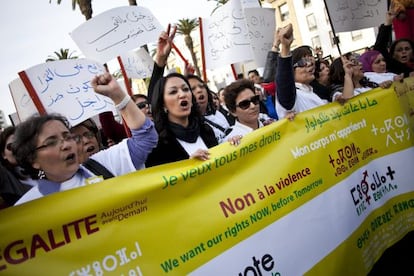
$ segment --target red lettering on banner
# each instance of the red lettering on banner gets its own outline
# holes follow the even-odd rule
[[[245,209],[246,207],[256,203],[256,201],[254,197],[251,193],[247,193],[249,194],[246,194],[242,197],[237,198],[232,201],[230,198],[227,198],[227,203],[221,200],[219,204],[223,212],[225,217],[228,217],[229,215],[228,211],[234,215],[237,211],[241,211]]]
[[[8,264],[16,265],[24,262],[30,259],[35,258],[37,253],[44,252],[48,252],[70,243],[73,239],[71,238],[80,239],[99,231],[99,227],[96,225],[97,223],[96,215],[93,215],[62,225],[61,229],[56,230],[52,229],[48,229],[45,233],[34,233],[30,241],[26,241],[21,239],[11,242],[4,247],[2,254],[0,254],[0,261],[4,260],[7,264],[0,264],[0,271],[6,270]],[[58,236],[63,236],[64,240],[58,240]]]

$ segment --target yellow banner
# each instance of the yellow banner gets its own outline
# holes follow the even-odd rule
[[[107,180],[101,183],[51,195],[22,205],[0,211],[0,274],[9,275],[275,275],[337,275],[345,271],[355,274],[366,274],[385,249],[414,229],[414,187],[411,173],[414,162],[414,112],[413,79],[405,79],[404,83],[398,83],[388,90],[378,89],[357,96],[344,105],[334,103],[298,114],[293,122],[282,120],[258,130],[244,137],[237,148],[226,143],[211,149],[211,159],[207,161],[187,160],[155,167]]]

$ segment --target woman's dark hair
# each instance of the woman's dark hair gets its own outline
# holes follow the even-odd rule
[[[341,58],[342,57],[339,57],[334,60],[330,66],[329,79],[329,83],[333,85],[343,85],[344,83],[345,72]],[[352,51],[347,53],[343,55],[346,59],[350,59],[353,55]]]
[[[225,88],[224,98],[225,104],[229,111],[234,112],[236,111],[236,99],[239,94],[246,89],[250,89],[251,90],[253,94],[255,94],[255,90],[254,83],[251,81],[247,79],[241,79],[233,82],[227,86]]]
[[[0,134],[0,147],[2,154],[6,148],[7,139],[12,135],[15,133],[16,127],[12,126],[8,126],[10,127],[6,127]]]
[[[313,53],[313,49],[309,46],[305,45],[295,48],[292,52],[292,63],[294,64],[304,57],[309,56],[309,57],[314,56]]]
[[[169,133],[168,130],[168,114],[164,110],[165,106],[164,101],[165,86],[167,81],[171,78],[175,77],[180,78],[185,81],[191,91],[191,87],[186,77],[181,74],[173,72],[166,76],[159,79],[156,83],[154,87],[152,98],[152,113],[153,119],[155,126],[160,138],[166,139]],[[191,111],[189,116],[190,120],[193,119],[198,120],[201,126],[202,118],[203,118],[198,107],[196,100],[193,94],[191,93],[192,97],[192,106]]]
[[[21,123],[16,127],[15,135],[15,139],[13,143],[13,149],[12,151],[15,157],[17,162],[25,171],[28,174],[34,179],[38,179],[38,170],[33,168],[32,165],[36,157],[36,153],[37,141],[39,134],[46,123],[50,121],[60,121],[69,131],[70,125],[67,119],[63,116],[59,114],[46,114],[44,115],[34,115],[29,118]]]
[[[341,58],[342,57],[339,57],[335,59],[330,66],[329,77],[329,83],[334,84],[339,84],[343,85],[344,81],[345,72],[343,68],[343,64]]]
[[[321,69],[321,65],[324,64],[328,67],[330,67],[330,65],[329,61],[328,61],[324,59],[316,59],[315,64],[315,70],[314,75],[317,80],[320,76]]]
[[[11,126],[7,127],[1,132],[0,137],[0,147],[2,155],[5,150],[7,145],[6,146],[7,140],[8,138],[15,133],[16,127],[14,126]],[[8,168],[12,168],[13,166],[5,159],[4,159],[1,154],[0,160],[3,165]]]
[[[207,85],[199,76],[190,74],[186,76],[187,78],[187,80],[194,79],[198,80],[199,82],[203,83],[207,91],[208,102],[207,104],[206,115],[214,114],[214,113],[216,110],[213,100],[212,93],[213,93]]]
[[[342,86],[342,88],[344,84],[345,72],[341,58],[342,57],[337,57],[332,63],[330,67],[329,76],[329,83],[334,87]],[[359,82],[362,86],[366,87],[375,88],[379,86],[375,83],[368,80],[370,79],[363,77]],[[353,53],[348,53],[344,55],[346,58],[350,58],[352,54]]]
[[[147,100],[148,102],[148,98],[147,95],[141,94],[135,94],[131,96],[132,100],[135,102],[136,100],[141,98]]]

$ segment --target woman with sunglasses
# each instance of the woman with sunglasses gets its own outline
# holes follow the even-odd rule
[[[36,179],[37,185],[24,195],[16,204],[27,202],[53,193],[95,183],[104,180],[102,176],[96,174],[79,163],[77,143],[78,136],[70,132],[70,127],[67,120],[62,116],[55,113],[32,117],[22,123],[17,127],[13,147],[13,152],[19,164],[30,173],[32,178]],[[92,79],[91,84],[96,92],[112,99],[123,118],[130,129],[132,136],[109,148],[98,152],[90,157],[108,170],[112,175],[117,176],[143,168],[148,155],[157,143],[158,137],[152,121],[145,116],[131,99],[122,89],[117,82],[108,72]]]
[[[166,76],[159,79],[154,88],[152,97],[153,117],[156,129],[159,135],[159,139],[157,147],[150,153],[146,162],[147,167],[193,158],[201,160],[205,160],[209,159],[209,154],[208,149],[218,144],[213,130],[204,120],[198,107],[195,97],[191,91],[191,87],[186,77],[178,73],[171,73]]]
[[[28,177],[23,173],[21,167],[17,163],[15,158],[12,152],[12,147],[14,139],[15,127],[11,126],[6,128],[1,132],[0,137],[1,158],[0,159],[0,201],[3,201],[3,207],[9,207],[14,205],[16,201],[20,199],[32,186],[27,184],[28,183],[30,184]]]
[[[278,37],[281,42],[281,50],[278,59],[278,64],[276,72],[277,93],[276,110],[280,118],[287,118],[292,119],[295,113],[302,112],[325,104],[329,101],[320,98],[314,91],[311,83],[315,78],[314,74],[315,66],[315,62],[311,48],[307,46],[302,46],[297,48],[291,52],[290,48],[293,41],[293,32],[292,25],[290,24],[278,30]]]
[[[245,135],[265,125],[259,120],[260,110],[259,104],[260,102],[260,96],[255,93],[255,88],[254,83],[246,79],[240,79],[225,87],[224,99],[226,105],[233,116],[235,116],[236,120],[235,124],[231,128],[231,132],[226,136],[225,141],[229,141],[234,144],[238,144],[239,139]]]
[[[133,100],[138,107],[146,116],[152,120],[151,107],[147,96],[143,94],[136,94],[132,95],[132,97]]]

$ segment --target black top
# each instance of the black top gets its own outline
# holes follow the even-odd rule
[[[160,138],[157,145],[149,155],[146,162],[146,167],[150,167],[167,163],[179,161],[187,159],[190,157],[189,155],[177,140],[175,135],[170,131],[168,131],[169,133],[166,138]],[[200,126],[200,136],[208,148],[218,145],[214,132],[210,126],[205,123]]]
[[[379,28],[375,44],[374,49],[380,52],[383,56],[386,62],[387,66],[387,71],[392,73],[399,74],[404,73],[404,77],[409,77],[410,72],[414,70],[407,65],[398,61],[392,57],[388,50],[389,45],[391,41],[392,29],[392,25],[386,25],[382,24]]]

